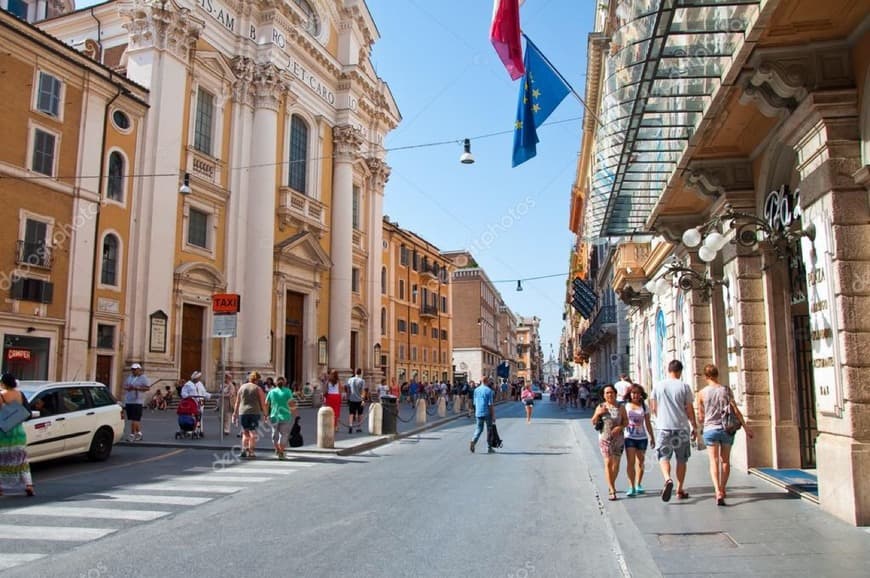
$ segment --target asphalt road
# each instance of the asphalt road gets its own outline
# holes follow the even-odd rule
[[[214,454],[205,450],[119,447],[109,462],[97,465],[70,459],[36,468],[38,498],[3,498],[0,525],[0,563],[10,567],[3,576],[208,576],[517,576],[624,576],[624,557],[615,542],[593,476],[599,476],[599,464],[590,462],[572,428],[566,414],[545,401],[537,403],[534,423],[526,425],[517,402],[500,406],[498,424],[505,446],[495,455],[486,455],[483,441],[475,454],[468,452],[472,423],[466,419],[351,457],[306,457],[284,462],[266,459],[243,463],[215,464]]]

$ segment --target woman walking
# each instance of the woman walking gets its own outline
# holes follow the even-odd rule
[[[238,387],[232,379],[231,373],[225,371],[224,378],[224,382],[222,386],[220,403],[223,404],[223,411],[222,415],[223,423],[223,435],[231,435],[231,427],[232,417],[235,405]]]
[[[341,407],[341,392],[339,376],[337,371],[333,370],[330,374],[325,385],[326,389],[325,394],[325,404],[333,410],[334,414],[334,427],[336,432],[338,432]]]
[[[27,438],[22,422],[16,425],[6,432],[0,430],[0,495],[9,490],[24,490],[27,496],[35,496],[26,448]],[[0,379],[0,407],[9,404],[18,403],[24,405],[25,401],[22,393],[17,390],[17,381],[11,373],[4,373]]]
[[[269,419],[272,425],[272,439],[276,457],[280,460],[285,460],[285,451],[291,427],[291,419],[297,415],[296,403],[292,390],[287,387],[286,380],[282,377],[278,377],[276,387],[269,391],[266,397],[266,403]]]
[[[267,415],[265,395],[258,384],[261,376],[257,371],[252,371],[248,377],[248,381],[239,388],[236,398],[235,407],[233,413],[233,421],[239,423],[242,429],[242,458],[256,458],[255,450],[257,441],[257,431],[261,417]]]
[[[530,423],[531,420],[534,402],[534,392],[532,391],[530,382],[525,382],[522,390],[520,396],[525,409],[526,417],[526,423]]]
[[[627,474],[629,482],[629,488],[625,495],[629,497],[645,493],[642,483],[644,473],[645,453],[648,447],[655,447],[655,441],[649,413],[645,403],[647,396],[642,386],[633,383],[628,389],[624,399],[626,414],[628,421],[625,433],[625,449],[627,464]]]
[[[709,364],[703,369],[707,385],[699,394],[699,420],[703,426],[703,439],[708,448],[710,473],[716,496],[716,505],[725,506],[726,486],[730,473],[730,454],[735,435],[727,433],[724,428],[725,414],[730,411],[737,417],[748,437],[752,439],[753,435],[748,428],[744,418],[734,400],[731,389],[718,382],[719,372],[715,365]]]
[[[619,472],[620,462],[624,447],[624,430],[628,420],[624,406],[617,404],[616,389],[611,383],[603,387],[604,402],[598,405],[592,417],[593,425],[599,433],[599,445],[605,464],[605,474],[609,492],[609,501],[617,500],[615,482]]]

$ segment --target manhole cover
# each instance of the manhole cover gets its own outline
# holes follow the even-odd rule
[[[727,533],[719,532],[701,532],[697,533],[662,533],[656,534],[659,544],[663,549],[670,550],[678,550],[700,548],[710,549],[723,548],[736,548],[737,544]]]

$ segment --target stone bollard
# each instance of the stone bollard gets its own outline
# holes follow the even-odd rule
[[[416,417],[415,421],[416,425],[425,425],[427,421],[427,404],[425,399],[418,399],[416,407]]]
[[[446,399],[443,397],[439,397],[437,408],[437,413],[438,417],[445,417],[447,412],[446,407]]]
[[[453,409],[455,415],[461,413],[462,409],[462,397],[458,395],[454,395],[453,405]]]
[[[368,428],[370,435],[382,435],[382,414],[383,408],[380,403],[374,403],[370,405],[368,421]]]
[[[323,406],[318,410],[317,417],[317,447],[324,449],[333,449],[335,445],[334,411],[328,406]]]

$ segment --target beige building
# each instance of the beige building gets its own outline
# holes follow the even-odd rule
[[[413,381],[424,383],[440,381],[451,381],[452,319],[453,298],[449,262],[443,258],[438,248],[414,233],[401,228],[385,216],[383,220],[383,263],[380,275],[381,306],[379,310],[380,339],[379,343],[380,367],[384,375],[398,384]]]
[[[376,75],[369,58],[379,33],[363,0],[302,0],[264,4],[247,0],[170,0],[164,3],[116,0],[39,22],[39,27],[75,47],[97,46],[96,59],[122,76],[152,89],[138,156],[127,161],[138,176],[128,209],[132,216],[123,275],[128,289],[117,313],[128,321],[117,348],[125,363],[142,362],[150,380],[169,383],[200,368],[214,385],[221,361],[240,376],[253,369],[300,383],[314,381],[329,368],[346,374],[356,366],[372,373],[380,366],[373,347],[381,338],[376,316],[382,305],[378,285],[381,267],[383,189],[390,170],[384,162],[383,138],[401,120],[388,86]],[[218,320],[211,313],[212,294],[239,293],[242,302],[233,338],[217,338]]]
[[[630,374],[652,384],[663,377],[669,359],[683,360],[686,380],[700,389],[704,364],[716,363],[755,433],[753,440],[737,436],[731,463],[744,470],[799,468],[818,478],[818,492],[805,494],[837,517],[858,525],[870,524],[870,398],[867,387],[870,325],[870,202],[870,13],[867,2],[836,0],[825,2],[773,1],[688,7],[670,14],[658,40],[645,42],[644,28],[637,25],[648,3],[613,0],[596,5],[596,30],[590,37],[586,99],[602,122],[586,122],[572,205],[572,227],[579,239],[623,238],[607,255],[611,287],[629,307],[626,317]],[[656,74],[633,74],[638,57]],[[696,32],[684,35],[687,24]]]
[[[524,317],[520,316],[517,328],[516,338],[518,358],[517,363],[518,367],[517,374],[519,379],[525,382],[541,383],[543,379],[543,359],[539,333],[540,319],[536,317]]]
[[[0,43],[3,47],[3,81],[0,85],[0,124],[5,132],[0,144],[0,214],[5,225],[0,231],[0,337],[3,343],[2,368],[22,379],[96,378],[111,386],[117,385],[125,355],[123,337],[129,329],[125,313],[129,303],[129,250],[133,217],[135,184],[131,174],[139,162],[149,96],[147,89],[115,73],[92,58],[98,45],[84,45],[85,54],[49,37],[22,19],[29,14],[45,14],[46,5],[14,3],[20,19],[0,9]]]

